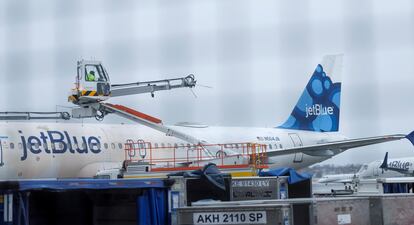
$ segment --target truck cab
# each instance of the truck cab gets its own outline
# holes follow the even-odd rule
[[[106,100],[110,97],[111,91],[111,87],[109,77],[105,69],[100,61],[94,61],[82,60],[77,62],[77,74],[76,78],[75,87],[72,91],[69,97],[69,101],[74,103],[78,105],[81,104],[85,104],[93,102],[98,102]]]

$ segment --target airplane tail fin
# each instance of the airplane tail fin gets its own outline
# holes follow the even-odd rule
[[[384,160],[382,164],[380,166],[381,169],[387,169],[388,167],[388,152],[386,152],[386,154],[384,158]]]
[[[339,127],[340,104],[341,84],[339,81],[342,70],[342,64],[343,54],[338,55],[328,55],[324,57],[322,63],[317,65],[315,70],[287,121],[278,127],[280,128],[313,131],[326,132],[338,131]],[[335,78],[335,83],[333,78]]]
[[[414,146],[414,131],[413,131],[405,137],[408,139]]]

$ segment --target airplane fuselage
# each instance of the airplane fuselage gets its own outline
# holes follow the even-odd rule
[[[393,171],[395,171],[402,174],[409,175],[414,175],[414,157],[403,157],[405,158],[400,158],[388,159],[387,168],[383,168],[386,170]]]
[[[320,183],[351,183],[357,178],[361,180],[373,179],[384,178],[396,177],[400,177],[408,175],[413,175],[412,168],[407,167],[406,173],[400,171],[394,171],[393,168],[389,169],[381,169],[380,166],[382,162],[381,160],[378,160],[363,164],[358,172],[353,174],[339,174],[325,175],[317,181]],[[394,165],[398,163],[398,162],[404,165],[414,162],[414,158],[410,158],[406,157],[408,158],[390,159],[390,165]]]
[[[50,123],[5,123],[0,124],[1,153],[0,158],[0,179],[75,177],[92,177],[99,171],[120,168],[125,158],[125,144],[128,139],[150,142],[152,146],[187,146],[186,142],[144,126],[120,124],[116,125],[96,124]],[[343,136],[336,133],[328,133],[269,128],[221,127],[193,127],[171,126],[176,130],[191,134],[209,143],[225,144],[230,143],[258,143],[266,145],[268,151],[295,147],[296,146],[317,144],[331,141],[344,140]],[[325,157],[310,156],[300,152],[269,158],[270,167],[284,167],[303,168],[329,158]],[[335,154],[341,153],[336,150]]]

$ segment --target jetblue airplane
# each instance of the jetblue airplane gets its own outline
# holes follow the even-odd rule
[[[387,152],[382,163],[379,167],[380,168],[386,171],[395,171],[402,174],[407,175],[413,176],[414,174],[414,157],[406,157],[400,158],[388,159],[388,152]]]
[[[363,180],[367,179],[388,178],[402,177],[406,175],[399,172],[391,170],[383,169],[381,168],[382,160],[376,160],[369,163],[363,164],[357,173],[344,174],[326,175],[319,179],[317,183],[342,183],[344,184],[351,183],[357,179]],[[400,159],[392,159],[393,163],[396,160],[401,162],[405,162],[408,160],[413,162],[414,158],[408,159],[410,158],[402,158]]]
[[[414,157],[406,157],[400,158],[388,159],[388,151],[385,156],[383,161],[379,160],[376,160],[369,163],[363,164],[358,172],[354,174],[345,174],[325,175],[317,181],[320,183],[352,183],[353,180],[357,178],[362,179],[392,178],[408,176],[414,176]]]
[[[99,173],[120,169],[125,159],[125,144],[129,139],[136,140],[140,139],[150,143],[155,147],[187,146],[192,143],[186,143],[182,140],[142,125],[106,124],[33,123],[8,121],[0,124],[0,179],[55,178],[92,177]],[[341,73],[342,63],[342,55],[331,55],[326,57],[317,66],[292,112],[286,121],[276,128],[224,127],[215,127],[203,126],[185,123],[177,126],[167,126],[172,129],[192,136],[207,143],[243,143],[250,142],[262,144],[267,146],[268,163],[270,167],[282,167],[303,168],[330,158],[340,153],[352,148],[408,138],[412,143],[414,134],[406,135],[399,134],[355,139],[349,139],[337,132],[339,127],[341,83],[334,79]]]

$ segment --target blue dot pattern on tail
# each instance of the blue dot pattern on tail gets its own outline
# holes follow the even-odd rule
[[[318,131],[327,132],[334,131],[338,131],[339,127],[340,103],[341,83],[333,83],[330,77],[324,71],[322,65],[318,64],[310,80],[288,119],[283,125],[279,126],[281,128],[301,130]]]

